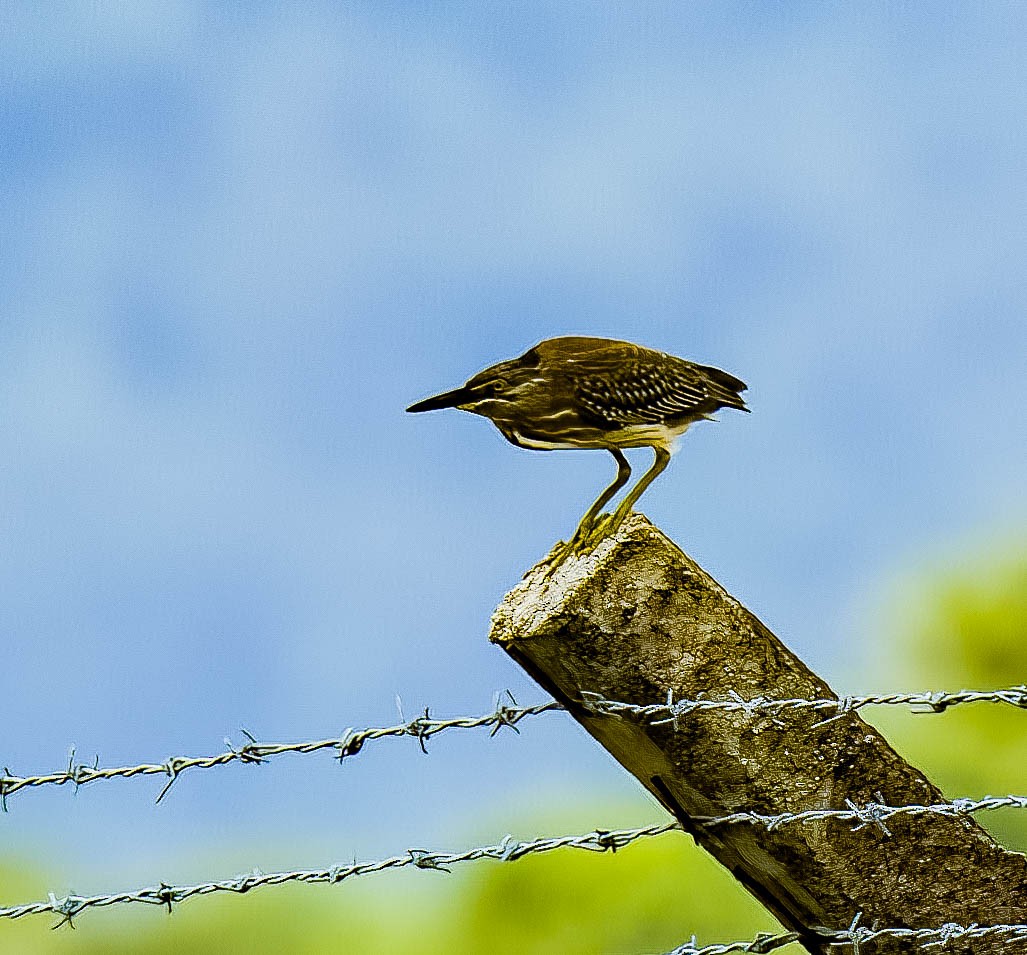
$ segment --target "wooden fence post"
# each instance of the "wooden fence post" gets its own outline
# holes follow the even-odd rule
[[[977,822],[965,816],[895,815],[884,825],[826,820],[771,828],[746,824],[706,825],[701,819],[743,811],[771,814],[869,804],[926,805],[944,802],[943,794],[917,769],[904,761],[878,732],[852,711],[827,720],[815,710],[789,709],[775,715],[755,710],[694,710],[660,726],[636,714],[597,711],[587,704],[588,693],[630,704],[647,705],[673,699],[836,698],[835,694],[757,619],[641,515],[635,515],[584,559],[571,559],[548,580],[540,564],[505,598],[493,617],[491,636],[673,814],[696,839],[814,953],[831,950],[823,931],[847,930],[858,912],[863,926],[939,928],[946,923],[990,925],[1027,922],[1027,857],[1001,848]],[[1027,943],[999,936],[948,942],[942,953],[1027,952]],[[862,946],[862,953],[910,952],[918,949],[911,939],[884,939]]]

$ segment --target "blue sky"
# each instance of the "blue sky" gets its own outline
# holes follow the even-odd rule
[[[410,715],[430,703],[440,715],[487,710],[497,688],[542,698],[486,636],[490,611],[530,564],[568,531],[613,471],[608,455],[522,453],[472,415],[405,416],[404,406],[557,333],[620,336],[724,368],[748,381],[752,413],[695,428],[642,508],[842,692],[863,688],[872,657],[886,672],[888,648],[868,633],[869,610],[898,574],[963,544],[1024,526],[1027,204],[1026,12],[1013,4],[206,4],[180,3],[11,5],[0,16],[0,447],[0,627],[5,643],[2,763],[23,774],[60,767],[70,746],[106,765],[217,751],[244,726],[264,740],[320,737],[394,718],[397,693]],[[318,865],[417,844],[462,844],[473,831],[489,837],[553,803],[629,799],[635,787],[575,729],[550,716],[516,739],[439,740],[428,760],[390,742],[341,769],[326,758],[230,769],[183,779],[159,808],[151,805],[158,786],[136,781],[17,795],[0,823],[6,845],[77,890],[226,875],[255,866]]]

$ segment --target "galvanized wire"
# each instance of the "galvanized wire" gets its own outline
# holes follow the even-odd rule
[[[856,823],[852,828],[856,831],[872,825],[888,836],[892,835],[885,823],[896,816],[922,816],[963,817],[979,811],[990,811],[1007,808],[1027,809],[1027,796],[1009,795],[1000,797],[987,796],[980,799],[958,798],[951,801],[933,804],[907,804],[894,806],[872,801],[860,805],[847,798],[847,809],[822,808],[775,814],[766,814],[746,811],[717,816],[704,817],[696,816],[691,818],[709,827],[737,824],[745,824],[763,827],[770,831],[784,826],[829,820]]]
[[[671,822],[633,829],[596,830],[585,834],[541,838],[527,842],[517,841],[508,836],[496,845],[478,847],[459,853],[409,849],[404,853],[373,862],[265,874],[258,871],[237,878],[177,887],[163,883],[158,886],[106,895],[58,897],[51,892],[48,901],[0,907],[0,918],[14,919],[33,914],[52,913],[62,916],[62,924],[88,908],[134,903],[171,906],[192,897],[217,892],[243,893],[258,887],[294,882],[335,884],[351,877],[406,866],[445,871],[452,865],[488,858],[505,861],[567,847],[598,851],[614,851],[642,839],[682,829],[679,823]],[[977,800],[959,799],[940,804],[891,806],[876,802],[859,805],[849,800],[847,809],[817,809],[771,815],[752,812],[741,812],[720,816],[692,817],[693,821],[709,827],[736,824],[756,825],[771,830],[782,826],[829,820],[851,823],[854,832],[873,825],[887,836],[891,835],[886,823],[895,816],[908,815],[964,816],[974,812],[1004,808],[1027,808],[1027,796],[1005,796]]]
[[[94,782],[153,775],[168,778],[156,799],[159,803],[184,772],[200,769],[210,769],[234,763],[262,763],[286,753],[310,754],[332,749],[339,762],[358,753],[367,742],[390,737],[414,737],[425,752],[427,739],[450,729],[489,728],[491,736],[503,727],[517,728],[517,724],[528,717],[565,709],[555,701],[520,707],[508,693],[497,695],[494,711],[482,715],[435,719],[427,707],[421,716],[389,726],[346,730],[338,737],[289,743],[261,743],[243,729],[248,742],[236,748],[226,739],[226,751],[210,756],[172,756],[162,761],[115,767],[100,767],[98,758],[91,764],[75,762],[75,749],[71,750],[66,768],[37,775],[15,775],[6,766],[0,774],[0,809],[8,811],[7,798],[19,791],[42,787],[71,785],[75,788]],[[696,712],[717,711],[778,716],[788,710],[810,710],[827,714],[826,722],[870,705],[905,705],[919,712],[940,713],[955,705],[974,703],[999,703],[1027,709],[1027,685],[991,691],[950,691],[851,696],[834,699],[774,699],[759,697],[747,700],[736,694],[724,700],[696,699],[675,700],[643,706],[605,699],[598,694],[584,693],[582,703],[594,712],[639,716],[659,725]]]
[[[583,701],[587,707],[597,712],[616,714],[630,714],[646,718],[655,725],[672,722],[677,718],[697,712],[717,711],[776,716],[790,710],[807,710],[828,715],[828,721],[872,705],[905,705],[919,713],[941,713],[954,706],[972,703],[999,703],[1027,710],[1027,686],[1019,685],[1011,688],[988,691],[930,691],[873,695],[846,696],[835,699],[780,699],[760,697],[745,699],[735,692],[726,699],[674,699],[669,693],[666,702],[644,705],[632,704],[609,700],[598,694],[584,692]]]
[[[163,906],[170,912],[173,905],[194,897],[223,892],[240,894],[258,888],[295,882],[336,884],[350,878],[387,870],[412,866],[419,869],[449,872],[454,865],[486,859],[510,861],[563,848],[573,848],[596,852],[612,852],[638,841],[682,829],[678,823],[673,822],[631,829],[597,830],[583,834],[518,841],[508,835],[498,844],[473,848],[459,853],[409,849],[405,853],[370,862],[358,862],[326,868],[264,873],[257,870],[239,877],[219,881],[176,886],[161,882],[158,886],[103,895],[58,897],[51,892],[48,900],[0,908],[0,918],[17,919],[25,916],[50,913],[61,917],[55,928],[67,923],[87,909],[134,903]]]
[[[907,928],[903,927],[887,927],[872,929],[858,925],[863,913],[858,913],[847,931],[829,932],[824,935],[834,945],[844,945],[850,947],[855,955],[859,955],[861,945],[881,939],[904,939],[913,941],[921,948],[945,947],[950,942],[979,939],[1003,939],[1007,941],[1027,941],[1027,925],[1003,923],[983,926],[976,923],[965,926],[955,922],[946,923],[938,927]]]
[[[695,936],[689,941],[665,955],[729,955],[736,952],[765,954],[797,941],[802,937],[796,931],[777,934],[761,933],[749,940],[710,944],[703,946],[698,945]]]
[[[167,781],[156,798],[158,804],[182,774],[190,770],[215,768],[237,762],[259,764],[286,753],[307,754],[331,750],[339,762],[360,752],[366,743],[390,737],[416,737],[422,752],[427,752],[426,744],[429,739],[442,732],[455,729],[489,729],[492,736],[505,726],[519,732],[517,724],[528,717],[564,709],[554,701],[523,707],[518,706],[507,692],[508,703],[497,693],[494,711],[479,716],[438,719],[432,717],[427,707],[419,717],[390,726],[347,729],[338,737],[289,743],[261,743],[243,729],[248,742],[236,748],[226,739],[227,750],[216,755],[197,757],[173,756],[161,762],[115,767],[100,767],[97,760],[92,765],[76,763],[74,748],[65,769],[40,775],[14,775],[6,766],[0,776],[0,810],[8,811],[8,796],[25,789],[36,787],[73,785],[76,790],[81,786],[98,781],[149,775],[166,776]]]
[[[809,933],[810,939],[841,948],[849,948],[855,955],[859,955],[862,945],[881,939],[908,939],[922,949],[941,948],[952,942],[964,940],[1003,939],[1007,941],[1027,941],[1027,924],[999,924],[983,926],[975,923],[966,926],[953,922],[936,927],[913,928],[899,927],[868,928],[859,926],[860,915],[856,916],[848,930],[820,929]],[[738,952],[765,954],[803,939],[799,932],[786,932],[778,934],[762,933],[749,940],[710,944],[699,946],[694,938],[665,955],[727,955]]]

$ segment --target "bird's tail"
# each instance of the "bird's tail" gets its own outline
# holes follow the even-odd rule
[[[729,407],[748,412],[750,410],[746,405],[740,393],[747,390],[747,385],[739,379],[726,372],[711,366],[700,366],[706,377],[711,397],[717,400],[722,407]]]

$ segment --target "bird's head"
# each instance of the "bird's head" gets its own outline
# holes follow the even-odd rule
[[[530,352],[519,358],[499,363],[476,374],[461,387],[420,401],[407,408],[407,412],[419,412],[454,407],[491,418],[505,418],[515,405],[529,397],[532,390],[532,383],[537,380],[538,368],[537,357]]]

